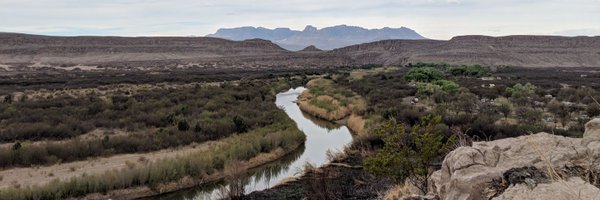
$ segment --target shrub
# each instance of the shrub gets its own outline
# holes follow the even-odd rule
[[[187,120],[183,119],[179,121],[177,125],[178,130],[181,131],[187,131],[191,128],[190,127],[188,123]]]
[[[394,120],[389,120],[388,123],[374,130],[374,134],[382,138],[385,143],[383,148],[377,150],[376,155],[365,159],[364,164],[365,168],[371,173],[378,175],[385,175],[400,183],[407,179],[425,193],[427,193],[427,189],[428,179],[434,170],[430,170],[435,162],[439,162],[451,149],[453,143],[454,137],[448,138],[444,138],[442,134],[436,126],[441,120],[440,116],[434,117],[430,116],[422,119],[420,124],[413,126],[411,132],[406,132],[403,124],[396,124]]]
[[[449,97],[447,94],[457,92],[460,87],[459,85],[452,81],[446,80],[437,80],[430,83],[418,83],[417,86],[417,94],[420,95],[433,97],[434,100],[439,103],[439,102],[443,102],[447,101]]]
[[[432,81],[441,79],[443,77],[443,73],[438,70],[434,68],[428,67],[422,67],[418,68],[413,68],[403,77],[407,80],[412,80],[420,82],[430,82]]]
[[[514,98],[531,97],[534,95],[535,95],[535,91],[537,87],[531,84],[532,83],[527,83],[524,85],[517,83],[512,87],[506,88],[506,92],[510,94],[510,96]]]
[[[461,65],[463,66],[453,67],[448,70],[451,75],[456,76],[474,76],[478,77],[488,75],[490,71],[489,67],[485,67],[478,65],[471,65],[467,66],[465,65]]]
[[[586,110],[586,111],[590,117],[594,117],[600,115],[600,104],[599,104],[595,102],[590,104],[589,104]]]

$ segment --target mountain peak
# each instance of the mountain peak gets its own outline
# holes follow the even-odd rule
[[[313,45],[309,45],[311,46],[308,46],[305,48],[299,51],[302,52],[320,52],[324,51],[320,49]]]
[[[413,30],[405,27],[395,28],[386,27],[379,29],[368,29],[361,27],[342,24],[330,27],[326,27],[321,29],[311,25],[307,25],[302,31],[298,30],[292,30],[288,28],[281,28],[270,29],[262,27],[258,27],[246,26],[238,28],[224,28],[220,29],[214,34],[207,35],[207,36],[239,41],[250,39],[258,38],[271,41],[289,50],[296,51],[300,50],[310,45],[315,44],[315,48],[320,49],[329,50],[357,44],[377,41],[381,40],[398,39],[406,39],[410,40],[427,39]]]
[[[303,32],[317,32],[318,30],[317,28],[311,25],[307,25],[304,29]]]

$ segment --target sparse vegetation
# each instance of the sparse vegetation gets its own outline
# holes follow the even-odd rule
[[[153,185],[177,180],[186,176],[199,177],[212,174],[237,161],[246,161],[261,153],[268,153],[278,148],[288,151],[295,149],[303,142],[306,136],[296,128],[295,123],[286,117],[282,110],[275,115],[279,122],[244,134],[234,136],[221,140],[225,145],[206,151],[179,157],[161,160],[147,165],[137,165],[96,175],[86,175],[63,182],[57,181],[44,186],[8,189],[0,191],[0,199],[62,199],[70,197],[79,197],[86,194],[98,192],[103,193],[111,190],[143,185]],[[279,137],[272,137],[275,133]]]
[[[307,85],[310,88],[301,95],[299,104],[301,109],[305,112],[320,118],[332,121],[338,120],[347,117],[353,113],[361,115],[365,112],[367,106],[364,98],[350,90],[337,84],[333,79],[320,78],[311,80]]]
[[[446,154],[452,150],[455,137],[444,137],[441,131],[437,126],[441,120],[440,116],[435,117],[429,116],[423,118],[420,124],[413,126],[410,132],[406,133],[404,124],[398,124],[392,119],[382,126],[373,130],[373,134],[381,138],[384,142],[384,146],[376,151],[376,156],[365,159],[364,163],[366,170],[376,175],[383,175],[388,176],[398,183],[404,183],[406,179],[421,190],[425,194],[427,193],[428,179],[435,168],[435,164],[441,162]]]
[[[32,102],[17,102],[8,106],[0,105],[0,110],[4,109],[16,108],[20,111],[7,116],[3,122],[6,128],[1,129],[0,139],[7,141],[44,139],[42,138],[69,139],[62,141],[49,141],[32,144],[16,142],[12,147],[0,147],[0,168],[16,166],[42,165],[81,160],[89,157],[104,156],[123,153],[145,152],[223,138],[235,133],[243,133],[249,130],[273,124],[276,119],[272,116],[280,110],[273,103],[275,94],[271,90],[276,81],[260,81],[243,82],[236,86],[228,84],[217,86],[194,87],[175,90],[171,89],[143,92],[129,96],[121,95],[113,96],[108,100],[97,97],[63,98]],[[96,128],[119,129],[131,130],[131,133],[124,135],[107,135],[103,138],[91,139],[70,139]],[[196,125],[192,132],[190,122]],[[96,105],[101,106],[90,113]],[[87,128],[76,128],[82,126]]]

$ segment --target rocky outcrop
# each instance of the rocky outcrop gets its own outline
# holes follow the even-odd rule
[[[431,179],[430,191],[434,191],[442,199],[456,200],[501,199],[591,199],[600,196],[600,189],[587,182],[591,178],[595,178],[600,170],[600,118],[591,121],[586,124],[586,130],[583,138],[570,138],[544,133],[530,135],[487,142],[476,142],[470,147],[461,147],[449,153],[445,158],[442,164],[442,169],[434,173]]]

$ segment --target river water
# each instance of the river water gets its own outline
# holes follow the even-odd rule
[[[245,192],[249,193],[270,188],[282,180],[290,177],[299,175],[300,171],[307,162],[318,167],[328,162],[327,157],[327,151],[341,151],[345,146],[352,142],[352,135],[349,129],[345,126],[336,125],[332,123],[314,118],[302,112],[296,103],[296,101],[301,92],[305,90],[303,86],[280,93],[276,95],[276,105],[285,111],[290,118],[295,121],[298,127],[306,136],[306,142],[304,146],[276,161],[257,168],[250,171],[245,186]],[[221,181],[203,185],[195,188],[180,191],[150,198],[151,199],[217,199],[222,196],[220,188],[227,184]]]

